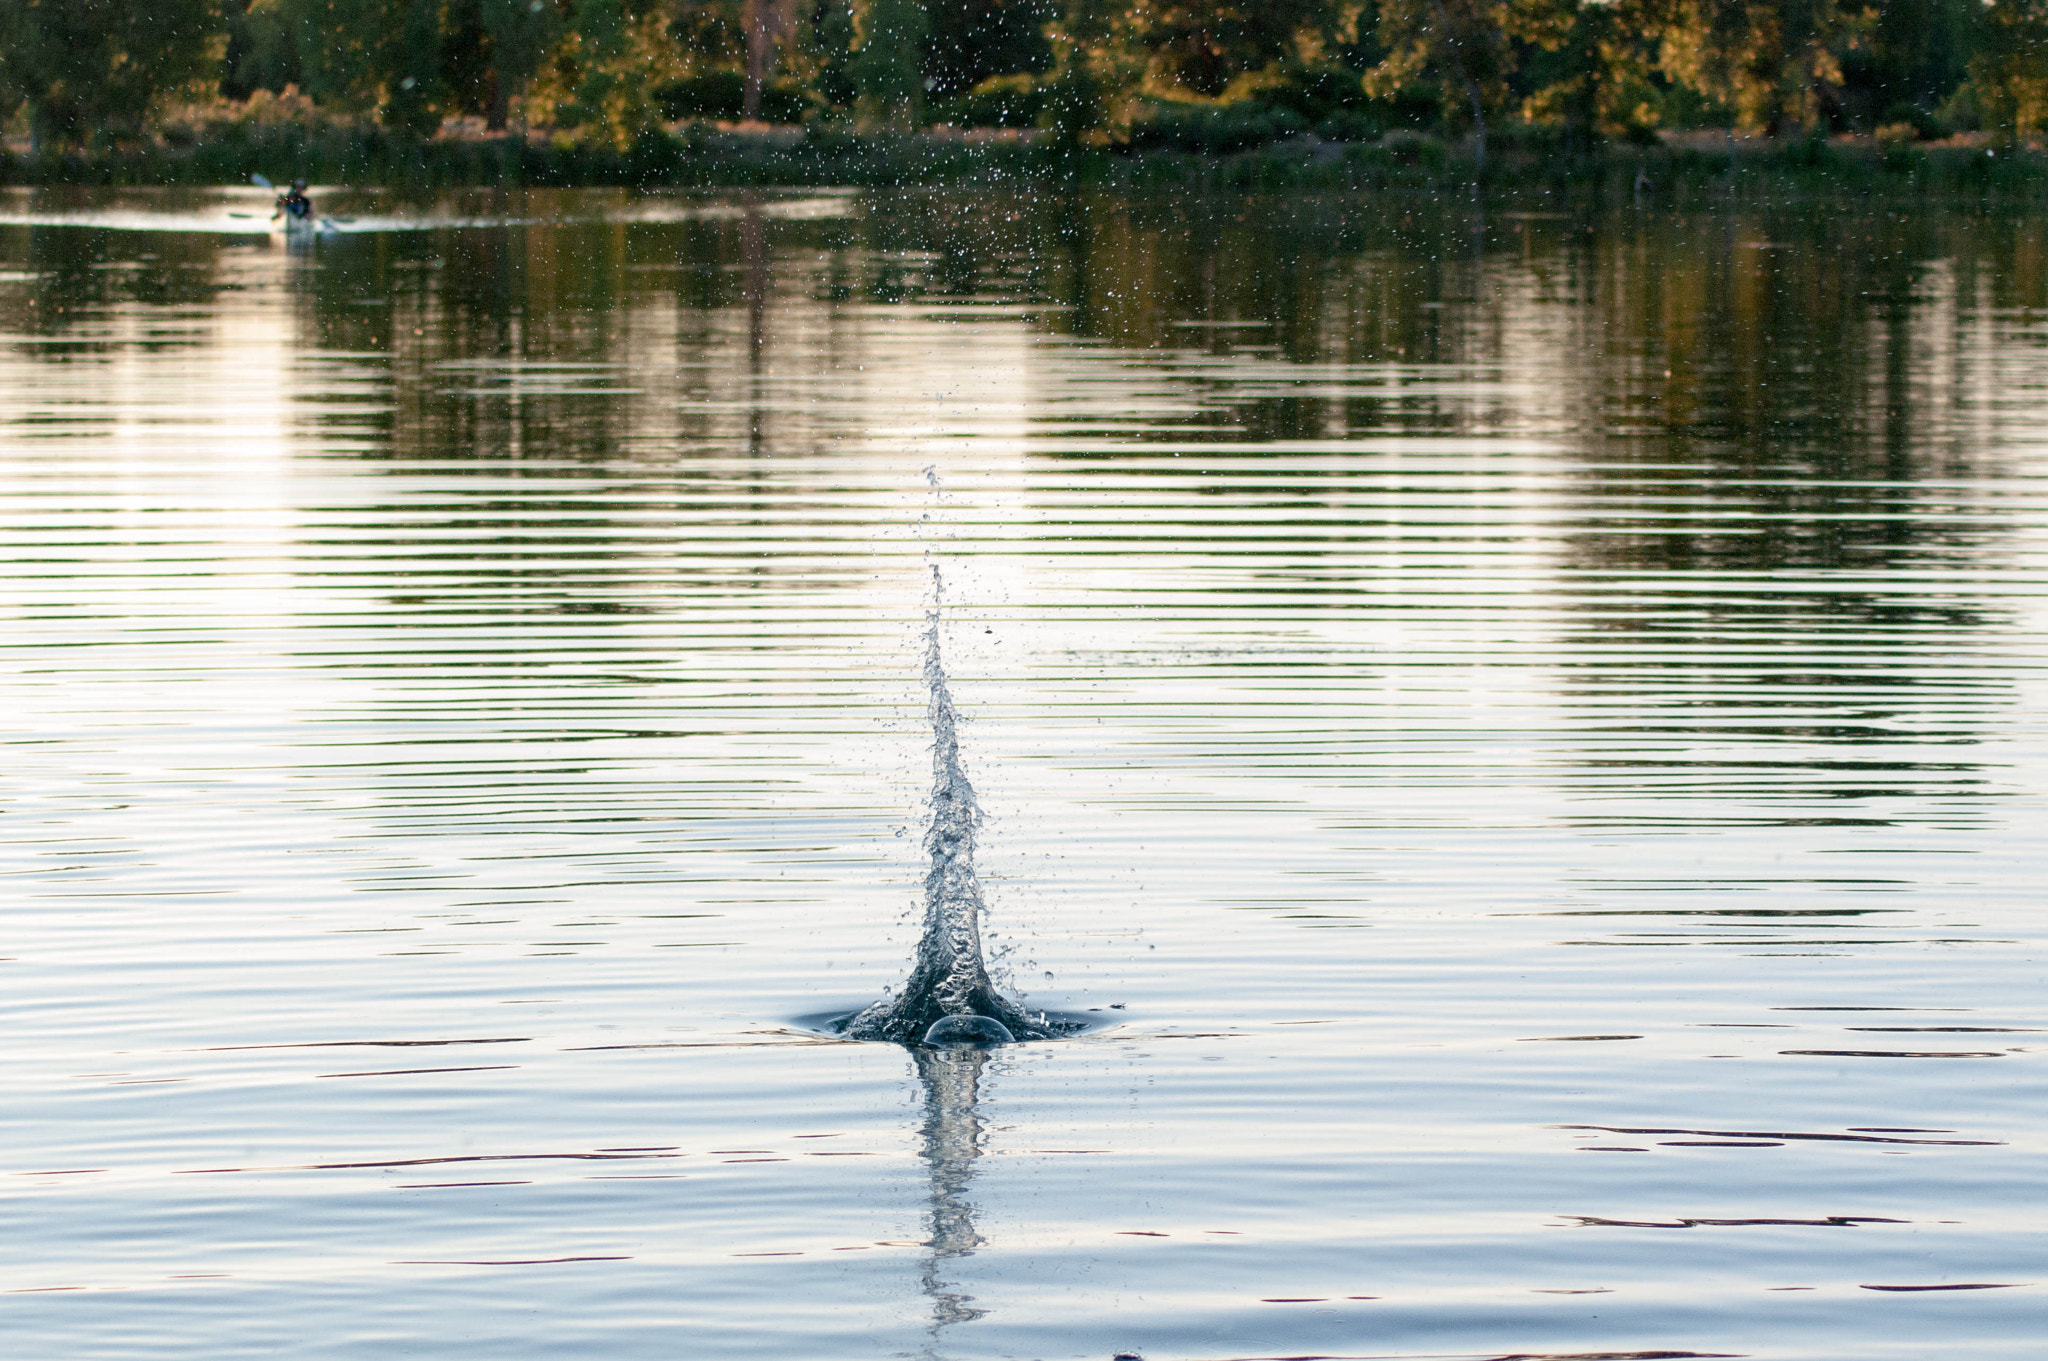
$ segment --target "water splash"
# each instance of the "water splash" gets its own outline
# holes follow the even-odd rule
[[[925,914],[922,933],[911,975],[897,995],[880,1000],[848,1020],[843,1033],[855,1038],[913,1043],[922,1039],[934,1024],[948,1017],[984,1017],[998,1022],[1017,1040],[1049,1038],[1075,1028],[1041,1011],[1031,1011],[999,991],[990,978],[981,947],[980,924],[984,907],[973,858],[981,812],[959,757],[955,712],[940,654],[940,611],[936,606],[928,612],[924,672],[929,694],[928,713],[934,737],[932,811],[925,842],[931,864],[925,878]]]

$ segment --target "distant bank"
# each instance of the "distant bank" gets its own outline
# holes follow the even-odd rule
[[[1259,189],[1568,189],[1630,200],[1746,188],[1762,192],[1951,194],[2036,197],[2048,192],[2048,154],[2039,147],[1965,137],[1933,142],[1846,137],[1769,141],[1693,132],[1648,145],[1613,143],[1588,148],[1525,130],[1493,135],[1484,146],[1400,130],[1362,141],[1331,141],[1304,134],[1238,149],[1074,148],[1031,133],[996,129],[946,129],[900,134],[699,123],[649,130],[624,146],[532,136],[459,135],[410,140],[373,127],[345,130],[276,124],[215,138],[35,157],[19,146],[0,152],[0,185],[204,186],[248,183],[252,173],[303,176],[318,183],[393,188],[634,186],[647,188],[968,186]]]

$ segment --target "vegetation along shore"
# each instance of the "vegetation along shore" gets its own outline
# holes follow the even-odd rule
[[[99,0],[26,0],[0,9],[0,183],[193,184],[245,182],[253,172],[363,185],[841,185],[1045,181],[1152,186],[1584,186],[1631,195],[1731,186],[2033,194],[2048,184],[2048,0],[1914,0],[1863,6],[1831,0],[1135,0]]]

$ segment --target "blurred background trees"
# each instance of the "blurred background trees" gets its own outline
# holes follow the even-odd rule
[[[0,0],[0,116],[44,147],[76,147],[148,136],[152,117],[173,104],[295,97],[330,115],[373,120],[402,137],[431,137],[455,119],[486,133],[520,126],[623,146],[648,128],[693,119],[904,129],[936,124],[1044,127],[1074,140],[1219,150],[1310,132],[1327,140],[1365,139],[1403,128],[1452,136],[1531,127],[1572,146],[1702,127],[1780,136],[1884,129],[1890,139],[1976,131],[2030,138],[2048,127],[2048,0],[1130,0]]]
[[[2042,58],[2048,51],[2048,0],[1999,0],[1984,7],[1978,18],[1978,38],[1967,64],[1967,89],[1983,119],[2023,135],[2038,133],[2048,121],[2048,66]]]
[[[1841,60],[1848,50],[1866,38],[1876,19],[1875,8],[1852,10],[1834,0],[1788,0],[1768,5],[1739,0],[1676,0],[1659,23],[1661,68],[1672,80],[1721,105],[1739,131],[1776,136],[1789,126],[1824,126],[1838,110],[1844,81]]]
[[[216,0],[6,0],[0,7],[0,107],[23,120],[37,145],[76,146],[100,131],[116,135],[138,132],[150,110],[166,95],[219,69],[228,42],[224,18]]]

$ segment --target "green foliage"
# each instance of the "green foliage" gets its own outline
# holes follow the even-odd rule
[[[1917,126],[1936,111],[1966,78],[1970,56],[1979,38],[1980,0],[1887,0],[1875,6],[1875,22],[1864,29],[1859,41],[1839,58],[1843,74],[1838,121],[1853,126],[1876,127],[1908,122]]]
[[[1051,69],[1054,57],[1044,29],[1058,10],[1054,0],[961,0],[933,7],[928,11],[929,29],[921,57],[925,84],[933,100],[941,102],[963,96],[990,80],[1019,76],[1034,77]]]
[[[229,0],[224,12],[228,39],[219,78],[219,90],[226,99],[247,100],[260,91],[279,92],[301,84],[300,65],[290,26],[274,4],[252,4],[247,0]]]
[[[968,93],[946,104],[941,111],[945,121],[971,127],[1029,128],[1038,126],[1046,111],[1049,97],[1049,87],[1028,72],[992,77],[981,82]]]
[[[1114,31],[1142,52],[1145,85],[1158,93],[1221,97],[1235,81],[1286,60],[1318,55],[1332,34],[1351,32],[1357,22],[1342,9],[1314,0],[1137,0],[1120,6]]]
[[[1968,85],[1979,113],[1990,124],[2019,136],[2029,136],[2048,128],[2048,0],[1989,0],[1982,11],[1980,43],[1968,62]]]
[[[1055,62],[1047,80],[1039,125],[1064,147],[1103,143],[1128,126],[1131,97],[1145,75],[1142,54],[1130,44],[1118,23],[1123,10],[1117,0],[1064,0],[1057,17],[1045,27]]]
[[[1579,0],[1531,0],[1510,10],[1510,32],[1527,45],[1522,115],[1528,123],[1560,129],[1569,143],[1584,144],[1598,138],[1619,138],[1639,143],[1652,140],[1665,108],[1656,77],[1658,0],[1611,0],[1596,5]]]
[[[492,128],[505,125],[509,103],[515,92],[522,94],[563,32],[562,16],[551,0],[475,0],[487,48],[488,94],[485,110]]]
[[[1822,124],[1839,103],[1844,78],[1841,57],[1862,38],[1875,20],[1873,10],[1851,10],[1837,0],[1786,0],[1764,5],[1745,0],[1677,0],[1659,27],[1662,39],[1660,65],[1667,75],[1728,106],[1743,131],[1775,135],[1793,125],[1809,127]]]
[[[931,27],[923,4],[916,0],[858,0],[853,10],[855,41],[846,68],[857,93],[857,106],[864,126],[905,130],[918,124],[926,86],[922,69],[923,47]]]
[[[400,59],[398,37],[404,26],[403,0],[257,0],[250,12],[271,11],[292,42],[304,91],[322,103],[352,112],[375,111],[382,102],[387,85],[395,82],[394,69]]]
[[[1655,145],[1660,129],[1726,126],[1788,138],[1822,129],[1882,132],[1884,165],[1920,164],[1894,148],[1980,127],[2023,141],[2048,132],[2048,0],[260,0],[257,0],[0,0],[0,117],[25,110],[41,145],[100,146],[171,127],[161,110],[203,102],[199,81],[235,102],[265,96],[266,119],[309,98],[322,120],[371,120],[399,143],[430,141],[455,115],[524,128],[644,164],[665,124],[741,118],[752,87],[767,121],[908,133],[930,122],[1042,129],[1059,155],[1234,155],[1280,143],[1330,164],[1326,143],[1372,143],[1393,130],[1480,135],[1466,153],[1483,160],[1488,134],[1510,155],[1584,156],[1598,144]],[[1798,173],[1834,173],[1816,160]]]
[[[401,21],[384,90],[383,119],[393,129],[414,137],[430,136],[439,126],[450,92],[441,72],[442,59],[441,30],[442,6],[439,0],[405,0],[397,6]]]
[[[1425,82],[1438,86],[1445,111],[1455,109],[1466,122],[1483,130],[1487,115],[1506,104],[1517,55],[1508,35],[1509,6],[1502,0],[1383,0],[1378,12],[1378,37],[1388,51],[1385,59],[1365,75],[1365,89],[1382,98],[1393,98],[1408,87]]]
[[[705,119],[736,121],[741,118],[746,75],[738,69],[718,69],[696,76],[671,81],[656,87],[653,93],[662,117],[670,121]],[[796,81],[770,82],[763,90],[761,119],[767,123],[800,124],[806,116],[823,107],[823,101]]]
[[[687,75],[689,62],[676,41],[669,11],[651,0],[573,0],[565,29],[529,89],[528,112],[543,121],[604,141],[622,152],[661,121],[660,90]]]
[[[1255,102],[1294,113],[1310,124],[1355,114],[1384,125],[1390,110],[1367,96],[1357,73],[1335,61],[1304,62],[1284,61],[1233,81],[1223,94],[1226,102]]]
[[[807,0],[808,8],[800,11],[797,33],[785,57],[793,75],[799,77],[826,108],[851,109],[859,94],[847,69],[856,39],[853,9],[850,0]]]
[[[97,134],[122,135],[138,132],[153,104],[182,85],[218,69],[226,47],[225,23],[216,0],[5,0],[0,5],[0,111],[11,113],[25,105],[33,135],[39,145],[83,146]]]
[[[814,121],[797,137],[722,132],[698,122],[679,132],[647,128],[620,147],[605,139],[406,139],[368,119],[309,113],[303,100],[257,97],[263,117],[230,117],[202,126],[197,137],[99,148],[89,156],[14,158],[0,150],[0,184],[213,184],[245,181],[251,171],[300,173],[317,181],[408,188],[486,184],[666,186],[989,184],[1242,187],[1443,191],[1471,182],[1471,161],[1440,137],[1398,127],[1367,143],[1313,144],[1297,136],[1223,157],[1157,145],[1141,155],[1010,141],[968,142],[952,136],[856,136],[842,125]],[[2048,155],[2024,149],[1891,143],[1879,146],[1796,141],[1784,153],[1746,148],[1736,155],[1669,147],[1608,149],[1600,155],[1565,154],[1556,131],[1522,126],[1500,129],[1487,178],[1501,192],[1535,191],[1534,205],[1555,206],[1559,196],[1638,204],[1637,173],[1647,175],[1653,202],[1727,204],[1729,196],[1952,195],[2038,202],[2048,191]]]
[[[499,80],[524,81],[538,69],[548,50],[560,36],[563,26],[561,14],[551,0],[476,0],[482,26],[489,39],[491,60]]]
[[[1898,140],[1885,135],[1902,127],[1910,130],[1914,137],[1923,140],[1937,140],[1952,136],[1955,131],[1953,124],[1938,110],[1930,109],[1920,103],[1901,100],[1886,106],[1875,122],[1879,135],[1889,142]]]
[[[1143,150],[1162,149],[1216,155],[1238,152],[1310,131],[1309,121],[1293,110],[1256,103],[1220,104],[1165,102],[1152,105],[1131,127],[1129,141],[1133,148]]]

